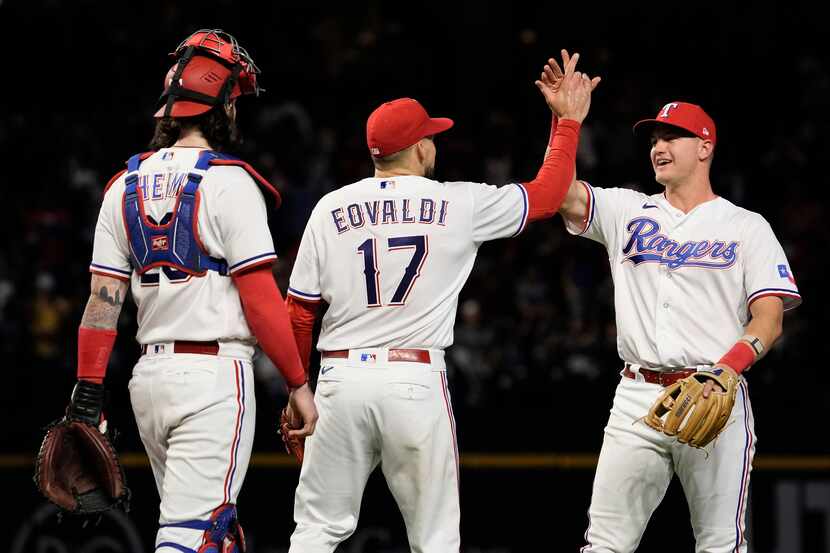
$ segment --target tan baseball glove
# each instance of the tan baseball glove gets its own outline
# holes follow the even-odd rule
[[[679,442],[698,448],[703,448],[718,436],[725,428],[735,402],[739,378],[735,372],[728,368],[719,368],[712,371],[699,371],[665,388],[653,405],[644,419],[649,426],[669,436],[676,436]],[[706,399],[702,395],[706,380],[713,380],[720,385],[723,391],[712,390]]]

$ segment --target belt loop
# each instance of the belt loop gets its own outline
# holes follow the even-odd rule
[[[639,372],[641,367],[642,366],[625,362],[624,365],[623,376],[627,378],[635,380],[637,382],[644,382],[645,380],[643,374]]]

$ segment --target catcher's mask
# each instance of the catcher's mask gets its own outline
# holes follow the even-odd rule
[[[165,89],[159,100],[160,107],[153,117],[188,117],[205,113],[215,106],[227,104],[232,100],[244,94],[258,95],[264,90],[258,85],[257,77],[261,72],[246,50],[240,46],[234,37],[220,29],[202,29],[194,33],[182,42],[171,55],[176,61],[165,77]]]

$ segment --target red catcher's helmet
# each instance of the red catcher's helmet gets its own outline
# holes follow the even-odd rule
[[[223,105],[244,94],[258,95],[263,89],[259,87],[257,80],[260,71],[246,50],[241,47],[233,36],[219,29],[202,29],[194,33],[182,42],[171,55],[177,60],[165,77],[165,89],[159,100],[161,106],[153,117],[189,117],[204,113],[217,105]]]

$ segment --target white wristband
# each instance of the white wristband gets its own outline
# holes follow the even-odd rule
[[[750,345],[754,351],[757,359],[761,356],[765,348],[763,344],[759,338],[753,335],[745,334],[740,340],[744,341]]]

